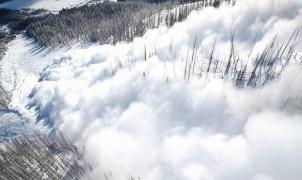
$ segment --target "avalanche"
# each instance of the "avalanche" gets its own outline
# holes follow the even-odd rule
[[[254,60],[276,36],[278,43],[284,42],[296,28],[300,26],[302,21],[302,1],[298,0],[240,0],[233,6],[224,5],[217,9],[208,8],[192,13],[186,21],[176,24],[170,28],[162,27],[149,31],[141,38],[136,38],[131,44],[121,43],[114,45],[103,45],[75,51],[59,58],[43,72],[30,97],[30,104],[37,112],[37,119],[44,122],[51,128],[57,128],[70,138],[77,145],[85,147],[85,158],[94,168],[86,178],[99,179],[125,179],[131,177],[149,180],[183,179],[194,180],[200,179],[211,180],[301,180],[302,154],[302,131],[301,92],[302,88],[301,59],[301,36],[298,36],[295,46],[296,55],[279,78],[263,87],[253,88],[235,88],[230,79],[223,79],[213,74],[199,76],[200,67],[210,56],[213,45],[216,40],[215,57],[227,60],[230,49],[230,33],[234,32],[235,53],[252,64]],[[199,60],[190,79],[184,79],[185,61],[195,51]]]

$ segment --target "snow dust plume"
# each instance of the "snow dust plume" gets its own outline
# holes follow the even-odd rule
[[[32,92],[30,105],[36,107],[38,120],[43,121],[50,126],[58,128],[74,142],[85,146],[85,159],[95,167],[89,176],[93,179],[111,177],[115,179],[124,179],[134,177],[146,180],[176,180],[180,179],[197,180],[201,179],[210,180],[301,180],[302,156],[302,116],[301,93],[302,87],[301,58],[301,36],[296,40],[295,49],[296,55],[279,78],[263,87],[238,89],[228,80],[212,76],[199,76],[198,69],[204,60],[209,58],[213,44],[216,40],[215,57],[226,60],[230,50],[230,33],[234,32],[235,53],[250,63],[263,51],[276,35],[278,43],[285,41],[302,22],[302,1],[298,0],[241,0],[233,7],[224,5],[218,9],[208,8],[191,14],[186,21],[175,24],[170,30],[164,27],[148,31],[143,38],[137,38],[130,44],[121,43],[115,46],[107,45],[93,47],[61,57],[43,73],[38,84]],[[200,60],[190,80],[184,80],[185,59],[197,47]],[[195,38],[198,43],[194,46]]]

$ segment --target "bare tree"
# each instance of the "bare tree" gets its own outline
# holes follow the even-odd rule
[[[82,155],[77,148],[73,145],[60,134],[57,134],[54,138],[36,133],[32,136],[28,136],[24,135],[4,144],[0,145],[0,179],[25,179],[23,180],[31,179],[35,180],[46,179],[59,180],[66,179],[75,180],[85,175],[86,167],[89,168],[89,165],[82,160]]]

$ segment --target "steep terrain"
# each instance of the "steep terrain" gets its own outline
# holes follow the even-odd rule
[[[84,149],[84,159],[92,165],[91,170],[84,179],[95,179],[194,180],[300,180],[302,163],[302,100],[302,38],[301,34],[302,10],[302,1],[298,0],[242,0],[235,3],[225,3],[220,8],[208,7],[193,11],[183,22],[176,22],[172,27],[162,26],[149,30],[141,37],[134,38],[129,42],[117,42],[113,44],[94,45],[83,48],[74,45],[71,49],[64,48],[53,51],[42,49],[22,34],[8,44],[8,50],[2,62],[4,85],[13,95],[9,114],[19,118],[2,118],[6,127],[14,127],[3,135],[7,139],[9,133],[18,134],[21,128],[34,129],[59,130],[77,146]],[[12,124],[9,119],[16,119]]]
[[[20,34],[13,40],[6,44],[7,50],[1,62],[1,82],[4,87],[11,97],[9,107],[8,109],[0,109],[0,115],[1,129],[0,142],[4,138],[13,137],[25,131],[41,130],[46,129],[37,124],[36,123],[35,117],[36,112],[28,109],[28,98],[33,88],[40,78],[40,73],[57,58],[61,56],[67,52],[71,52],[73,48],[62,48],[58,50],[43,49],[31,40],[24,36],[24,34]]]
[[[141,38],[135,38],[133,42],[99,46],[77,51],[62,58],[43,72],[41,79],[33,91],[30,103],[39,113],[38,119],[47,123],[49,127],[58,128],[76,144],[84,144],[86,149],[85,158],[93,164],[94,171],[90,176],[94,179],[103,178],[122,179],[133,177],[150,180],[182,179],[191,180],[203,179],[208,180],[246,179],[257,180],[286,179],[297,180],[301,178],[302,123],[301,88],[301,55],[302,49],[299,31],[302,20],[302,2],[298,0],[289,1],[275,0],[243,0],[237,2],[235,6],[224,5],[217,9],[212,7],[192,12],[186,21],[174,24],[171,28],[163,27],[149,31]],[[239,87],[235,85],[238,80],[244,84]],[[267,76],[270,81],[265,84]]]

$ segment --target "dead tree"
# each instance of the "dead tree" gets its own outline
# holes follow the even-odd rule
[[[77,148],[73,145],[60,134],[59,134],[54,137],[38,134],[37,133],[32,136],[28,136],[24,135],[21,137],[14,139],[9,142],[0,145],[0,179],[10,180],[11,179],[21,179],[28,180],[26,179],[37,180],[43,179],[60,180],[65,179],[72,180],[79,179],[85,175],[86,167],[90,167],[82,159],[82,155]]]

